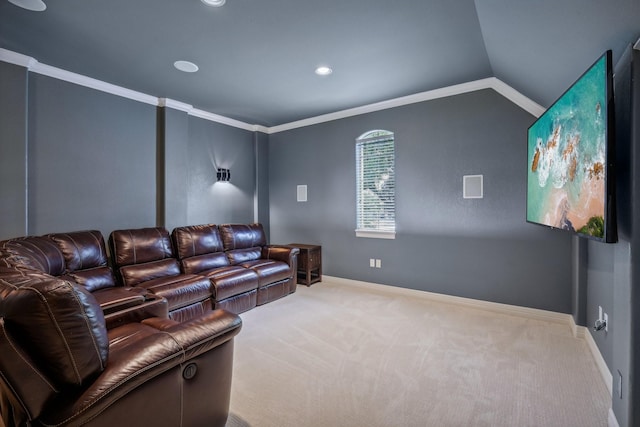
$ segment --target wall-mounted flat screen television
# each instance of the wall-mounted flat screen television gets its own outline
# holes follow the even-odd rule
[[[614,115],[612,53],[607,51],[547,110],[528,128],[528,160],[527,221],[557,229],[566,230],[585,237],[605,242],[617,241],[615,210],[615,178],[613,174],[614,148]]]

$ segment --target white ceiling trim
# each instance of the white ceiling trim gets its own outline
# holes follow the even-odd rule
[[[354,116],[426,101],[458,95],[486,89],[492,89],[534,116],[539,117],[545,109],[530,99],[495,77],[483,79],[424,92],[345,110],[340,111],[268,128],[270,134]]]
[[[28,68],[28,69],[35,65],[38,61],[31,57],[15,52],[6,49],[0,48],[0,59],[5,62],[10,63]]]
[[[497,78],[493,77],[490,87],[509,100],[534,116],[537,117],[541,116],[545,112],[545,108],[530,99]]]
[[[250,131],[256,131],[256,126],[240,121],[223,116],[198,109],[193,109],[189,114],[196,117],[215,122]]]
[[[158,105],[158,98],[139,92],[128,89],[79,74],[71,72],[55,67],[40,63],[35,59],[6,49],[0,48],[0,60],[25,67],[31,72],[47,76],[82,86],[123,97],[152,105]]]
[[[34,66],[30,67],[29,71],[64,81],[118,96],[144,103],[158,106],[158,98],[139,92],[99,80],[44,64],[37,62]]]
[[[165,107],[170,108],[188,113],[191,113],[194,109],[192,105],[178,101],[173,100],[168,98],[158,98],[158,107]]]
[[[55,67],[43,64],[31,57],[2,48],[0,48],[0,61],[26,67],[29,71],[122,97],[157,106],[170,108],[185,112],[190,115],[211,121],[250,131],[271,134],[354,116],[406,105],[473,92],[486,89],[492,89],[537,118],[546,110],[541,106],[495,77],[488,78],[446,87],[371,104],[271,127],[250,124],[195,108],[189,104],[166,98],[159,98]]]
[[[233,119],[212,113],[199,109],[194,108],[192,105],[167,98],[158,98],[158,106],[169,108],[185,112],[192,116],[219,123],[246,130],[254,132],[257,131],[268,133],[268,128],[256,125],[251,125],[244,122]]]

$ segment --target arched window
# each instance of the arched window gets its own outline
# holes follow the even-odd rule
[[[356,177],[357,199],[357,219],[356,236],[361,237],[386,238],[395,238],[395,156],[394,133],[384,130],[372,130],[361,135],[356,141]]]

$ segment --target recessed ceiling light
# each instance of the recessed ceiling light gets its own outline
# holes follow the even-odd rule
[[[333,71],[330,67],[326,66],[320,66],[316,68],[315,73],[318,75],[323,76],[330,75]]]
[[[19,7],[32,11],[44,11],[47,7],[45,3],[41,0],[9,0],[9,2]]]
[[[210,6],[215,7],[219,7],[224,5],[226,1],[227,0],[201,0],[204,4]]]
[[[181,60],[179,60],[174,62],[174,67],[179,70],[185,72],[191,73],[199,71],[199,67],[195,64],[193,62]]]

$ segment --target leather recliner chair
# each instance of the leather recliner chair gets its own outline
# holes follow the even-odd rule
[[[192,274],[182,274],[177,260],[174,256],[174,251],[169,233],[163,226],[137,229],[115,230],[109,235],[109,245],[116,275],[125,287],[143,289],[158,296],[165,298],[168,302],[169,318],[178,321],[184,321],[211,311],[212,307],[210,281],[205,277]]]
[[[0,415],[5,427],[24,426],[168,426],[224,426],[228,416],[232,375],[233,339],[242,326],[239,316],[223,310],[215,310],[182,323],[167,318],[155,317],[120,325],[107,330],[103,311],[95,298],[85,287],[46,274],[1,267],[0,327]]]

